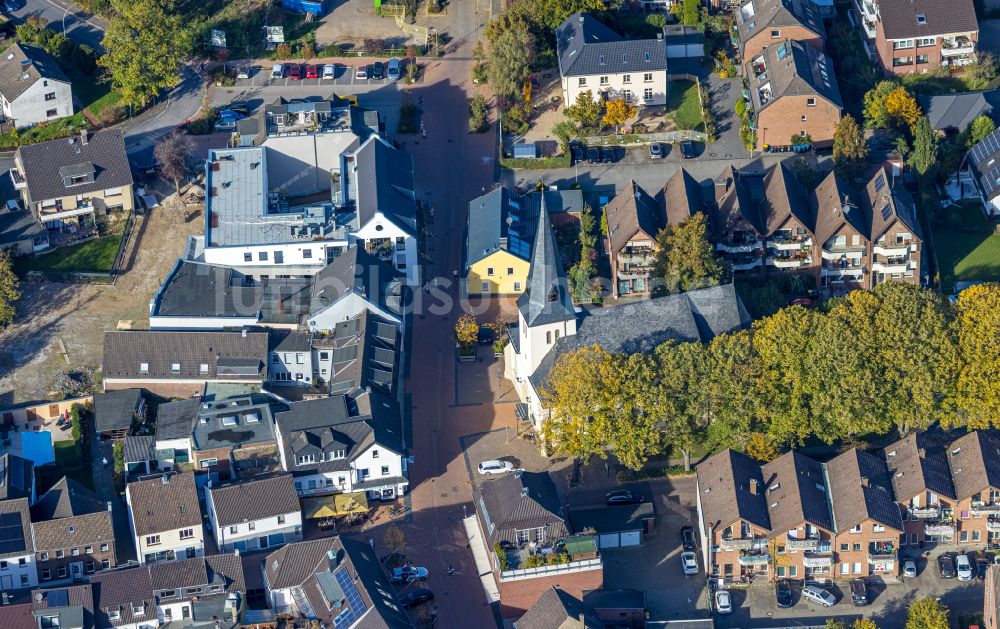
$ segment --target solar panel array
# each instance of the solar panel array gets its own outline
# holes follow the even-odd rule
[[[970,158],[980,175],[980,183],[990,196],[1000,188],[1000,163],[997,162],[997,158],[1000,153],[1000,129],[992,133],[970,150]]]
[[[16,512],[14,513],[6,513],[0,514],[0,554],[7,554],[22,551],[26,551],[26,541],[24,537],[24,533],[21,513]]]
[[[342,626],[349,627],[364,615],[367,608],[358,590],[347,571],[346,567],[342,567],[334,573],[337,582],[343,591],[346,598],[346,603],[349,609],[334,619],[334,626]]]
[[[51,590],[45,594],[48,608],[56,608],[68,606],[69,603],[68,590]]]
[[[881,209],[881,214],[883,221],[887,221],[890,217],[892,212],[890,203],[886,202]]]

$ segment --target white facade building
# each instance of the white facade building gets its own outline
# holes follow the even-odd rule
[[[33,46],[15,44],[2,53],[0,60],[0,103],[5,121],[19,129],[73,115],[73,100],[71,84],[54,59],[45,51]]]
[[[299,502],[289,473],[275,476],[215,486],[207,485],[205,496],[208,513],[221,553],[236,550],[242,552],[279,547],[302,539],[302,520]]]
[[[165,474],[160,478],[130,483],[126,486],[126,504],[129,512],[131,529],[140,564],[151,564],[204,556],[204,536],[200,509],[194,475],[190,472],[176,475]]]
[[[0,590],[5,592],[22,588],[38,586],[38,582],[28,500],[27,497],[0,501],[0,515],[5,523],[5,546],[0,553]]]

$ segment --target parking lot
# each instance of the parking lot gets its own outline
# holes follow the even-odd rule
[[[384,71],[381,79],[368,78],[362,79],[356,77],[356,71],[359,66],[370,66],[371,62],[361,59],[354,63],[333,63],[335,70],[333,79],[316,78],[310,79],[305,79],[305,65],[316,65],[318,73],[322,76],[323,63],[307,64],[282,64],[284,69],[282,78],[272,78],[272,65],[255,65],[249,78],[236,80],[235,87],[240,88],[267,87],[293,87],[344,86],[375,87],[396,82],[387,78]],[[302,78],[298,79],[289,77],[289,68],[293,65],[299,65],[302,69]]]

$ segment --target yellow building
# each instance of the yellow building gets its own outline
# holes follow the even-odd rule
[[[582,192],[578,190],[537,192],[519,197],[503,187],[497,188],[471,201],[468,215],[465,256],[465,275],[466,291],[469,296],[495,295],[500,296],[518,296],[523,292],[529,271],[532,242],[541,208],[553,224],[560,225],[578,221],[583,204]]]

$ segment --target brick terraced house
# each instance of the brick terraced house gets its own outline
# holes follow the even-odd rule
[[[817,13],[809,0],[751,0],[741,4],[735,12],[736,25],[740,44],[740,57],[745,60],[757,56],[762,50],[773,42],[786,39],[803,42],[822,52],[825,30],[822,19]]]
[[[894,492],[903,520],[904,531],[903,544],[916,547],[926,542],[953,543],[956,539],[955,505],[955,492],[944,450],[929,444],[924,435],[914,433],[886,447],[883,454],[890,471]]]
[[[31,508],[32,528],[34,538],[35,558],[40,583],[47,586],[53,583],[66,583],[82,581],[95,572],[110,569],[116,565],[115,538],[110,506],[94,493],[71,479],[64,477],[43,495]]]

